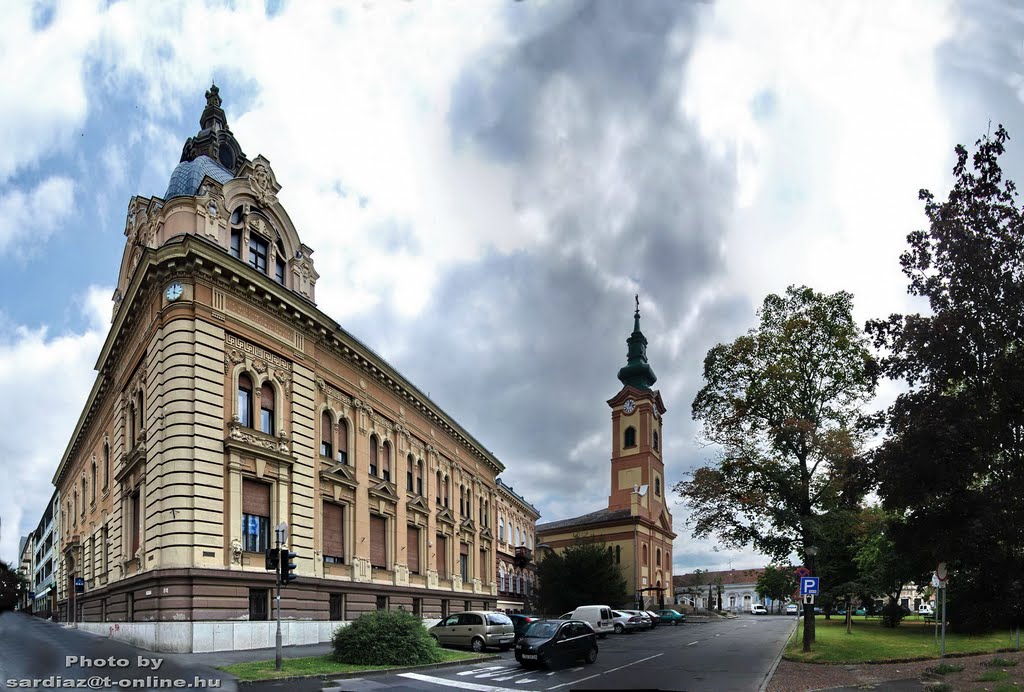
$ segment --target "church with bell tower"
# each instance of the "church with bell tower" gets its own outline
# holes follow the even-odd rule
[[[607,508],[579,516],[537,525],[537,543],[559,553],[579,539],[598,541],[606,545],[627,582],[627,588],[646,609],[671,601],[673,524],[665,493],[662,422],[666,410],[659,391],[652,388],[657,378],[647,359],[647,340],[640,328],[639,302],[637,298],[633,330],[627,341],[627,364],[617,372],[622,388],[607,403],[611,410],[610,490]],[[605,604],[620,608],[626,604]]]

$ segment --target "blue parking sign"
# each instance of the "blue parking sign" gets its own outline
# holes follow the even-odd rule
[[[816,595],[819,591],[819,577],[800,577],[800,595]]]

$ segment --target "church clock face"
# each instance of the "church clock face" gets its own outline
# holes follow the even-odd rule
[[[623,407],[623,411],[627,414],[632,414],[636,407],[636,402],[632,399],[628,399],[625,403]]]

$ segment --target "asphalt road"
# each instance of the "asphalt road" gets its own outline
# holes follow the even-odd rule
[[[445,688],[471,690],[479,692],[604,690],[755,691],[761,686],[793,628],[793,617],[764,615],[754,616],[746,615],[735,619],[659,627],[652,631],[610,636],[599,642],[600,652],[596,663],[554,671],[521,669],[511,652],[501,654],[501,658],[471,665],[334,681],[323,684],[325,692],[428,691],[445,692]]]
[[[135,690],[170,689],[168,681],[182,681],[177,689],[198,689],[216,687],[222,690],[237,690],[237,684],[230,676],[203,666],[191,665],[167,658],[159,653],[147,651],[19,613],[8,612],[0,615],[0,689],[18,688],[37,689],[65,688],[78,685],[82,680],[83,689],[100,690],[131,689]]]

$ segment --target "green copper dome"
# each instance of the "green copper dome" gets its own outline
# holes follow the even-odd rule
[[[618,373],[618,378],[623,384],[640,389],[649,390],[656,381],[657,377],[648,363],[646,354],[647,340],[640,330],[639,322],[640,318],[638,296],[637,297],[637,306],[634,315],[634,328],[632,334],[627,340],[628,349],[627,358],[627,365],[620,369]]]

